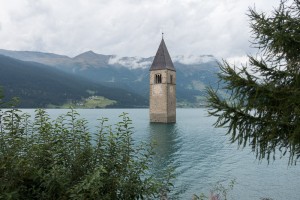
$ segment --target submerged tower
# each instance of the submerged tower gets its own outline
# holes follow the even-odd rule
[[[167,123],[176,123],[176,71],[174,67],[173,63],[169,54],[163,38],[162,39],[158,49],[153,62],[150,69],[150,110],[149,108],[150,116],[150,122]]]

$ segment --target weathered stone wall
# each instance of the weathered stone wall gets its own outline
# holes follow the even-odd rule
[[[150,72],[150,121],[153,122],[159,122],[163,123],[176,122],[176,73],[175,71],[167,70],[156,70]],[[162,83],[155,83],[155,75],[157,74],[161,74],[162,79]]]

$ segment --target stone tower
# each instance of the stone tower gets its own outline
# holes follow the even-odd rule
[[[169,54],[163,38],[162,39],[158,49],[153,62],[150,69],[150,110],[149,108],[150,114],[150,122],[167,123],[176,123],[176,71],[172,62],[171,58]]]

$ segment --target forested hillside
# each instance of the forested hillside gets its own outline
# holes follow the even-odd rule
[[[117,102],[109,107],[145,107],[148,103],[147,99],[139,95],[117,88],[113,88],[101,85],[101,84],[93,82],[81,77],[71,75],[51,67],[39,63],[22,61],[0,55],[0,84],[4,89],[5,97],[8,99],[12,97],[20,97],[20,102],[19,106],[24,108],[37,107],[46,107],[50,105],[59,106],[69,102],[79,102],[86,98],[93,96],[102,96],[110,100],[116,101]]]
[[[108,87],[124,89],[140,95],[147,99],[149,96],[149,69],[152,63],[153,57],[144,58],[140,57],[121,57],[113,55],[103,55],[88,51],[72,58],[66,56],[48,53],[24,51],[16,51],[0,50],[0,54],[8,56],[25,61],[32,61],[42,63],[70,74],[87,79]],[[177,106],[182,107],[197,107],[205,104],[205,87],[210,86],[217,89],[218,79],[216,75],[219,69],[217,59],[210,55],[203,55],[201,56],[175,56],[172,58],[177,72]]]

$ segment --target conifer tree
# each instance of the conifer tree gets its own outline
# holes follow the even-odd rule
[[[209,114],[218,118],[214,125],[217,127],[224,127],[228,128],[227,132],[231,137],[231,142],[236,142],[241,146],[250,145],[256,153],[258,159],[275,159],[275,154],[279,151],[281,156],[289,155],[289,164],[296,164],[297,160],[300,156],[300,0],[286,1],[282,0],[277,8],[275,8],[271,14],[257,12],[255,8],[250,8],[248,14],[252,31],[252,45],[258,49],[258,55],[254,56],[249,56],[249,63],[239,67],[230,65],[226,60],[220,66],[221,71],[219,74],[220,81],[224,84],[224,89],[228,91],[228,98],[224,99],[219,96],[216,90],[209,88],[207,89]]]

